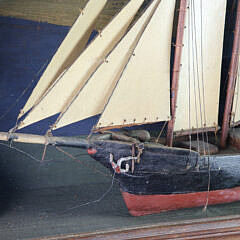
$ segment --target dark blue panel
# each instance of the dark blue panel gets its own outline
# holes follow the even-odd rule
[[[0,127],[0,131],[7,131],[14,126],[17,116],[33,89],[41,75],[41,74],[49,61],[66,35],[69,29],[69,27],[55,25],[46,23],[42,23],[25,20],[6,17],[0,17]],[[96,122],[99,116],[95,116],[55,131],[53,135],[73,135],[88,134],[92,127]],[[32,125],[18,132],[41,134],[44,134],[52,123],[56,120],[57,116],[53,116]],[[29,88],[26,93],[21,99],[3,119],[1,117],[16,101],[23,91],[34,79],[34,83]],[[97,34],[94,30],[90,38],[91,39]],[[160,129],[159,125],[155,124],[156,129]],[[37,74],[37,72],[42,68],[41,73]]]
[[[56,25],[6,17],[0,17],[0,131],[7,131],[14,126],[19,111],[24,105],[46,66],[66,35],[70,27]],[[57,131],[57,134],[69,135],[84,134],[88,133],[93,123],[96,122],[97,117],[94,117],[72,125],[68,128],[64,128]],[[48,126],[56,119],[56,115],[52,117],[28,127],[20,132],[28,132],[39,134],[44,134],[48,128]],[[4,118],[3,115],[16,101],[23,91],[34,79],[34,81],[19,102],[12,109]],[[89,39],[93,38],[96,33],[94,31]],[[42,70],[38,75],[37,73],[42,68]]]
[[[40,76],[41,75],[36,73],[48,62],[67,33],[70,27],[52,25],[47,23],[42,23],[6,17],[0,17],[0,116],[8,110],[11,105],[15,103],[16,99],[20,96],[22,92],[31,82],[34,78],[35,80],[24,96],[19,102],[4,118],[0,119],[0,130],[5,131],[14,126],[16,118],[20,109],[22,108]]]

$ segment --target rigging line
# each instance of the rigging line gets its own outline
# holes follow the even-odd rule
[[[200,45],[201,49],[200,52],[201,56],[201,60],[202,84],[203,104],[203,108],[204,120],[206,126],[206,112],[205,99],[204,82],[204,75],[203,54],[203,13],[202,0],[200,2],[200,12],[201,10],[200,19]],[[208,184],[207,189],[206,200],[205,205],[203,209],[203,212],[206,212],[208,206],[209,196],[211,176],[210,162],[209,159],[210,152],[208,140],[208,136],[207,131],[205,131],[207,132],[202,134],[206,134],[207,147],[208,155]],[[205,148],[204,151],[205,153]]]
[[[208,206],[209,198],[210,187],[211,179],[211,175],[210,160],[210,155],[207,156],[208,162],[208,183],[206,196],[206,200],[204,208],[203,207],[203,212],[206,212]]]
[[[56,149],[64,154],[70,158],[78,163],[80,163],[84,165],[95,172],[96,174],[96,172],[106,177],[109,177],[110,175],[104,173],[96,168],[93,168],[89,166],[91,165],[84,163],[86,162],[81,161],[74,156],[68,152],[57,146],[55,146]]]
[[[97,126],[99,122],[99,120],[109,102],[112,95],[115,90],[122,75],[131,58],[133,55],[133,53],[139,42],[148,25],[152,18],[157,8],[161,1],[157,0],[158,2],[151,12],[143,26],[143,30],[142,27],[136,37],[136,43],[135,41],[130,45],[129,50],[129,54],[127,62],[125,65],[121,71],[120,69],[120,74],[111,95],[110,96],[102,112],[101,113],[96,125]],[[77,98],[86,85],[87,85],[91,78],[102,65],[102,64],[106,63],[106,59],[117,47],[121,41],[126,35],[128,32],[127,30],[126,32],[122,37],[115,45],[111,51],[105,56],[105,59],[102,60],[96,68],[94,72],[90,75],[86,81],[80,89],[74,93],[74,96],[69,103],[65,106],[64,107],[57,119],[53,125],[51,129],[58,124],[58,123],[71,106],[73,103]],[[88,137],[89,140],[90,138],[93,133],[95,129],[94,125]],[[155,3],[150,3],[153,4]]]
[[[0,143],[0,145],[2,145],[9,148],[14,150],[20,153],[21,153],[26,156],[39,163],[41,163],[41,160],[38,159],[32,155],[16,147],[14,147],[11,145],[6,144],[2,143]],[[45,162],[49,162],[53,160],[45,160]]]
[[[63,76],[67,71],[69,68],[69,66],[67,66],[60,74],[55,81],[53,81],[51,85],[37,101],[35,101],[35,102],[29,111],[26,113],[25,118],[29,115],[36,106],[43,100],[57,83]],[[38,74],[42,71],[43,67],[45,67],[51,60],[55,55],[58,50],[59,46],[57,46],[54,51],[51,57],[49,57],[43,66],[38,72]],[[83,9],[76,18],[74,22],[70,28],[67,34],[68,36],[68,34],[71,30],[77,21],[79,16],[83,13],[81,12],[85,10]],[[98,36],[97,34],[95,37],[91,42],[97,38]],[[89,43],[84,49],[83,51],[90,45]],[[18,124],[16,127],[16,131],[18,126]],[[73,63],[77,60],[75,59]],[[36,81],[36,80],[37,79],[33,80]],[[30,86],[32,84],[31,82]],[[1,121],[1,117],[0,119]]]
[[[197,101],[196,86],[195,69],[195,58],[194,45],[193,47],[194,41],[193,24],[193,7],[193,3],[192,5],[193,0],[191,0],[191,8],[190,12],[191,26],[191,37],[192,57],[192,62],[193,80],[194,97],[195,107],[195,113],[196,127],[197,141],[198,153],[200,148],[199,143],[199,133],[198,120]]]
[[[23,115],[25,115],[24,118],[25,119],[36,107],[48,94],[53,88],[60,80],[63,76],[67,70],[68,68],[64,70],[59,76],[52,84],[45,92],[33,105],[28,112]],[[18,128],[21,123],[22,122],[18,122],[19,118],[18,116],[16,123],[16,124],[13,129],[14,129],[14,131],[18,130]],[[57,50],[56,50],[54,54],[55,54]]]
[[[16,100],[8,109],[5,113],[0,116],[0,120],[4,118],[18,103],[22,98],[30,87],[31,87],[34,82],[38,80],[39,75],[42,71],[50,62],[53,57],[56,53],[59,47],[57,45],[54,50],[52,55],[48,58],[47,59],[35,75],[35,77],[34,77]],[[14,128],[16,132],[18,125],[19,116],[18,116]],[[77,17],[68,32],[70,32],[70,31],[77,20],[79,18]],[[21,114],[21,109],[20,112],[19,114]],[[81,14],[80,12],[79,16]]]
[[[88,156],[88,154],[86,153],[80,153],[73,156],[76,158],[80,156]]]
[[[201,64],[201,70],[202,76],[201,74],[202,85],[203,103],[203,108],[204,122],[205,127],[206,125],[206,112],[205,95],[205,88],[204,79],[205,81],[204,74],[204,68],[203,51],[203,9],[202,0],[200,2],[200,12],[201,10],[200,19],[200,46]],[[206,135],[207,150],[207,154],[210,155],[209,143],[208,136],[207,130],[204,134]]]
[[[58,123],[61,119],[71,106],[73,103],[77,98],[81,92],[85,87],[91,78],[95,73],[100,66],[102,66],[102,65],[105,61],[105,59],[104,59],[100,61],[98,66],[96,67],[95,71],[91,74],[83,85],[80,89],[79,88],[75,94],[75,91],[73,91],[74,96],[69,103],[68,102],[66,107],[64,106],[62,111],[60,111],[60,113],[58,117],[52,126],[50,126],[49,131],[52,131],[53,129]]]
[[[158,1],[158,3],[147,22],[144,27],[144,28],[141,33],[141,34],[137,40],[131,51],[132,54],[130,54],[128,60],[122,70],[120,75],[119,76],[114,88],[105,105],[101,113],[96,125],[97,126],[99,125],[99,121],[101,118],[101,117],[105,111],[115,91],[119,84],[120,80],[125,72],[126,69],[132,57],[135,56],[134,53],[135,50],[138,45],[138,44],[141,39],[141,38],[145,31],[153,16],[161,1]],[[92,130],[95,131],[96,129],[96,128]],[[153,2],[150,4],[154,4]]]
[[[27,87],[23,90],[19,96],[15,101],[15,102],[11,104],[9,108],[0,116],[0,120],[2,120],[19,102],[29,89],[36,80],[37,82],[37,80],[39,76],[39,75],[48,63],[50,58],[48,59],[47,59],[45,63],[44,63],[35,75],[33,79],[28,83]],[[19,118],[18,116],[17,119],[15,126],[16,124],[17,126],[17,122]]]
[[[159,133],[157,138],[155,142],[157,143],[159,140],[162,134],[164,129],[165,129],[166,125],[168,122],[169,121],[165,121],[165,122]]]
[[[99,64],[95,71],[89,77],[83,86],[79,89],[74,97],[71,101],[70,103],[65,110],[60,112],[60,114],[55,122],[49,130],[51,131],[54,126],[58,123],[65,113],[69,108],[71,105],[75,100],[81,91],[85,86],[91,77],[97,70],[99,66],[101,66],[105,61],[105,59],[103,59]],[[101,32],[112,22],[113,22],[114,19],[117,18],[118,14],[122,11],[122,9],[128,5],[128,2],[126,2],[122,8],[118,10],[114,16],[110,21],[107,26],[104,27],[103,30],[97,32],[99,33],[91,40],[91,43],[97,38],[101,36]],[[88,44],[83,51],[84,51],[88,48],[90,44]],[[75,60],[70,67],[77,61]],[[64,73],[69,69],[67,68]]]
[[[203,11],[202,0],[200,2],[200,23],[200,45],[201,49],[200,52],[201,56],[201,60],[202,84],[203,103],[204,113],[204,121],[206,126],[206,114],[205,97],[204,74],[204,70],[203,51]],[[208,135],[207,130],[204,134],[206,135],[207,148],[208,170],[208,183],[206,196],[206,200],[205,205],[203,209],[203,212],[206,212],[208,205],[209,199],[210,185],[211,181],[211,177],[210,158],[210,150],[209,146]]]
[[[200,89],[199,65],[198,56],[199,55],[198,52],[197,35],[196,18],[196,12],[195,1],[193,0],[193,28],[195,39],[194,37],[195,43],[195,48],[196,66],[196,75],[198,88],[198,92],[199,108],[200,118],[201,128],[204,128],[203,122],[202,105],[202,99]],[[204,133],[202,132],[201,131],[204,153],[206,153],[206,151],[204,139]]]
[[[69,103],[67,102],[68,103],[64,106],[62,111],[60,111],[60,113],[58,117],[54,123],[52,124],[48,130],[48,131],[52,131],[55,126],[56,128],[56,126],[58,123],[62,118],[71,106],[73,103],[77,98],[81,92],[85,87],[91,78],[95,73],[100,66],[102,66],[102,65],[105,61],[105,59],[103,59],[103,60],[99,62],[99,64],[96,68],[94,72],[91,74],[83,85],[78,91],[77,89],[77,93],[74,93],[76,91],[73,91],[74,97],[71,99]]]
[[[189,130],[190,128],[189,135],[189,145],[190,143],[189,150],[190,148],[189,156],[191,153],[192,146],[191,139],[192,130],[191,123],[191,75],[190,60],[191,56],[190,39],[191,39],[190,36],[190,2],[188,2],[188,84],[189,90],[188,88],[189,100],[188,98],[189,104],[189,109],[188,113],[189,123]]]
[[[36,108],[49,93],[61,79],[67,71],[68,69],[67,67],[59,76],[52,84],[44,93],[33,105],[29,111],[25,114],[25,118]],[[18,125],[17,126],[18,128]],[[17,128],[16,129],[17,131]]]
[[[113,188],[115,177],[115,173],[114,171],[112,178],[111,184],[110,186],[104,194],[103,192],[103,195],[97,199],[92,201],[88,202],[78,205],[75,206],[67,209],[61,213],[63,214],[72,210],[77,209],[81,207],[89,205],[100,202],[101,201],[108,195]]]
[[[94,130],[96,125],[93,125],[90,132],[89,133],[87,137],[88,144],[90,144],[92,135],[94,134]]]
[[[12,109],[13,107],[17,105],[17,104],[25,94],[27,91],[31,86],[38,78],[37,78],[42,71],[47,65],[51,60],[56,53],[59,47],[57,45],[54,50],[52,55],[48,58],[47,59],[35,75],[35,76],[30,82],[27,86],[22,92],[18,98],[16,99],[15,103],[13,103],[5,113],[0,116],[0,120],[6,116]],[[77,17],[68,32],[70,32],[70,31],[77,20],[79,18]],[[80,12],[79,16],[81,14]],[[18,120],[19,116],[17,119]],[[21,114],[21,111],[20,112]]]

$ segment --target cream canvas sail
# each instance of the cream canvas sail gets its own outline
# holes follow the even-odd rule
[[[203,0],[201,1],[189,1],[189,8],[186,14],[186,20],[183,43],[181,66],[179,78],[179,87],[177,101],[176,112],[175,131],[186,130],[194,128],[210,127],[217,126],[218,122],[219,95],[223,40],[226,5],[226,0]]]
[[[232,111],[232,115],[231,124],[234,125],[237,123],[238,125],[240,122],[240,57],[239,59],[238,70],[238,74],[237,74],[235,90],[234,95]]]
[[[173,18],[175,6],[175,0],[162,0],[145,30],[134,51],[134,53],[126,67],[114,91],[101,116],[97,125],[97,128],[122,126],[127,125],[141,124],[149,122],[154,122],[166,120],[169,118],[170,112],[169,92],[170,82],[170,57],[171,41]]]
[[[62,76],[56,80],[52,86],[48,90],[36,106],[31,111],[24,120],[19,128],[22,128],[35,122],[53,115],[62,111],[69,104],[84,85],[90,76],[95,72],[99,65],[103,62],[105,58],[118,42],[126,31],[136,13],[142,4],[144,0],[132,0],[108,25],[85,50],[80,56]]]
[[[93,29],[96,20],[100,12],[101,12],[107,1],[108,0],[90,0],[83,11],[82,11],[72,27],[64,40],[44,72],[35,88],[20,114],[20,116],[28,111],[45,92],[58,77],[61,73],[73,63],[83,50],[86,44]]]
[[[59,128],[67,125],[81,120],[101,113],[109,98],[121,74],[131,55],[148,22],[149,22],[153,14],[161,0],[157,0],[152,3],[141,17],[137,22],[126,35],[117,46],[110,54],[89,80],[65,113],[64,113],[60,119],[56,124],[55,128]]]

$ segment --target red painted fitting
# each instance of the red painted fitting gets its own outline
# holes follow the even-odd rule
[[[87,151],[89,155],[93,155],[97,153],[97,150],[94,148],[88,148]]]

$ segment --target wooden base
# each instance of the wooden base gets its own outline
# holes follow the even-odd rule
[[[117,230],[109,232],[97,232],[82,234],[69,235],[65,235],[58,236],[53,239],[65,240],[69,239],[73,240],[86,239],[90,240],[111,239],[147,239],[151,240],[156,239],[186,239],[190,240],[215,239],[222,239],[231,240],[240,239],[240,215],[236,216],[224,217],[201,219],[195,220],[190,221],[166,223],[162,223],[158,225],[150,226],[142,226],[135,228],[131,229],[127,229]]]
[[[165,211],[174,210],[185,208],[199,207],[205,205],[207,200],[208,195],[208,205],[222,204],[236,201],[240,201],[240,187],[236,187],[236,188],[220,190],[210,191],[209,193],[205,192],[200,192],[183,194],[147,195],[138,195],[132,194],[122,191],[121,192],[127,207],[129,211],[132,216],[140,216],[149,214],[158,213]]]

